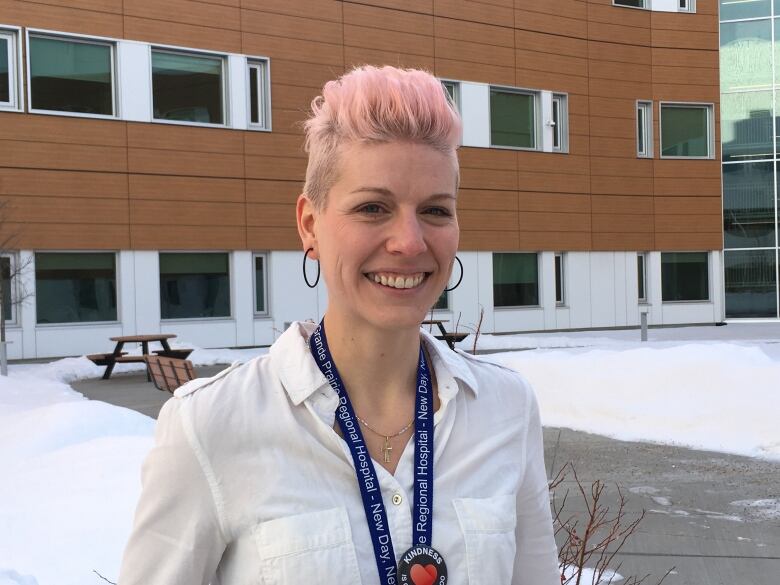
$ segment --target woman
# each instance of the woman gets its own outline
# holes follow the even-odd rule
[[[423,71],[361,67],[326,85],[306,125],[309,160],[304,191],[297,203],[298,228],[307,257],[319,262],[328,289],[329,305],[322,324],[294,323],[272,347],[268,355],[181,388],[160,414],[155,445],[143,467],[144,487],[119,580],[120,585],[264,584],[491,584],[555,585],[559,583],[536,402],[527,383],[517,373],[453,352],[418,327],[448,282],[459,241],[456,205],[459,172],[456,151],[461,131],[460,118],[436,79]]]

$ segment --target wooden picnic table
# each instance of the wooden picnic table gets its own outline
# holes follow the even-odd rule
[[[177,352],[171,349],[167,340],[177,337],[175,334],[150,334],[148,335],[114,336],[109,339],[115,341],[116,345],[113,352],[109,354],[95,354],[86,357],[98,365],[105,365],[106,369],[102,377],[104,379],[109,379],[117,362],[123,363],[130,362],[138,362],[143,363],[145,356],[151,355],[149,351],[149,344],[153,342],[159,342],[162,346],[163,350],[160,354],[166,356],[175,356]],[[140,343],[142,346],[142,355],[127,356],[122,350],[125,343]],[[147,370],[147,379],[151,380],[149,372]]]
[[[422,325],[436,325],[440,331],[440,335],[434,335],[438,339],[443,340],[447,343],[451,350],[455,349],[454,343],[462,340],[468,335],[465,333],[449,333],[443,325],[450,320],[432,319],[422,321]]]

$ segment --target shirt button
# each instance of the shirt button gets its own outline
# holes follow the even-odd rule
[[[399,493],[395,493],[392,497],[392,503],[397,506],[398,506],[403,502],[403,498],[401,494]]]

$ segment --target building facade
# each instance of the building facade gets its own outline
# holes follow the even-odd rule
[[[722,143],[723,175],[725,310],[728,318],[778,319],[778,246],[777,163],[780,128],[777,124],[777,86],[780,82],[780,63],[776,47],[780,30],[780,2],[753,0],[746,2],[721,0],[721,93],[723,128]]]
[[[367,63],[426,68],[439,77],[464,116],[459,213],[464,282],[438,302],[435,314],[464,329],[475,326],[484,310],[482,332],[503,332],[636,326],[645,311],[650,324],[716,323],[724,320],[723,243],[719,147],[718,4],[715,0],[385,0],[355,2],[330,0],[197,1],[97,0],[47,3],[0,0],[0,232],[13,240],[1,261],[5,272],[23,267],[5,302],[10,358],[48,357],[109,350],[109,336],[165,331],[203,347],[268,345],[293,320],[320,319],[328,302],[324,284],[308,290],[301,276],[302,254],[294,222],[294,205],[306,171],[300,123],[322,84],[354,65]]]

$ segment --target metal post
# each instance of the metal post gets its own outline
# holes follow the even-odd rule
[[[648,339],[648,321],[647,312],[642,311],[640,314],[641,324],[641,341],[645,343]]]
[[[7,353],[6,342],[0,342],[0,375],[4,376],[8,376]]]

